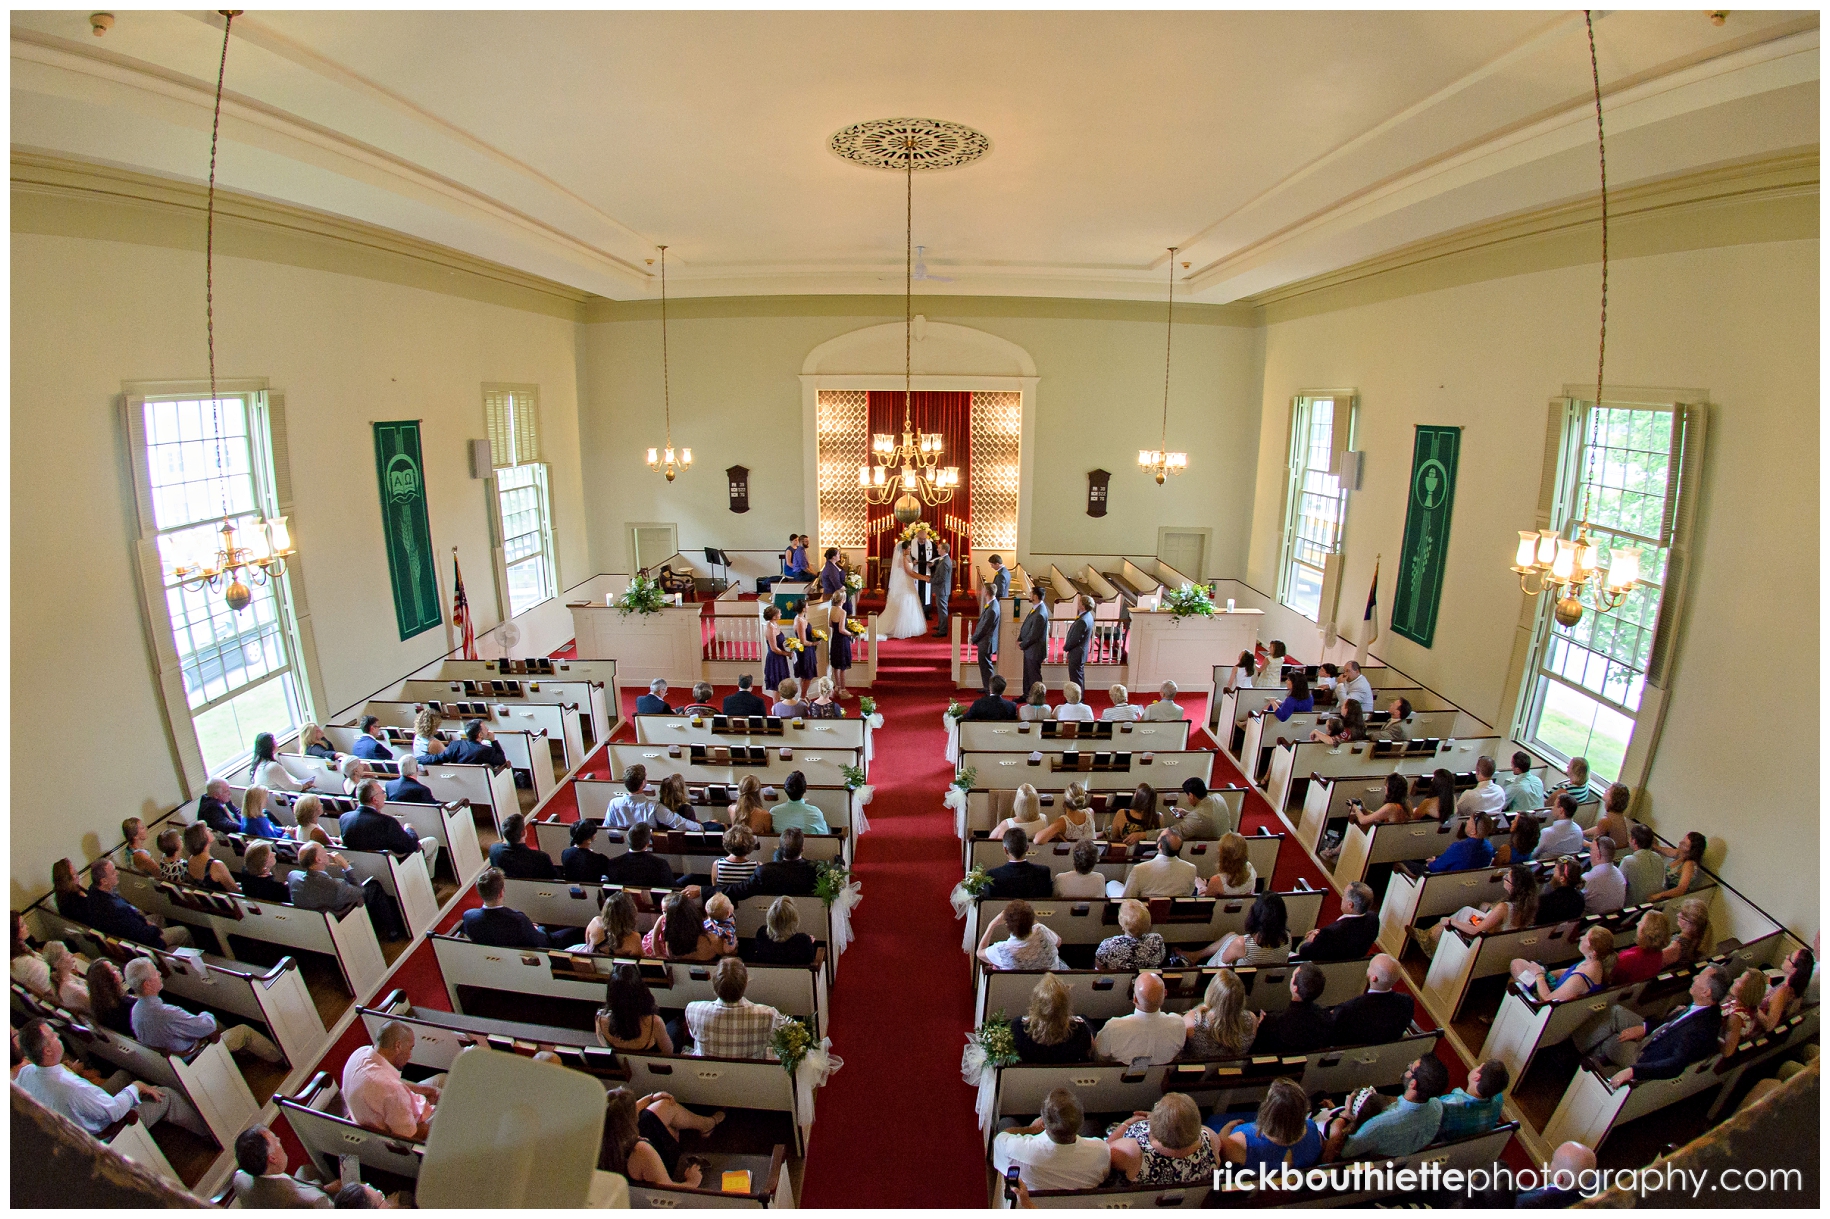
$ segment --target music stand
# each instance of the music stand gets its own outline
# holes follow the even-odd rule
[[[722,566],[726,569],[725,579],[728,584],[731,563],[727,555],[721,549],[708,546],[703,548],[706,561],[714,570],[712,574],[716,578],[715,567]]]

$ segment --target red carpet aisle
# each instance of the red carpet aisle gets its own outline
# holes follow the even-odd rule
[[[854,871],[865,897],[855,916],[857,938],[845,955],[833,999],[833,1045],[845,1064],[820,1094],[805,1176],[802,1205],[813,1207],[983,1207],[986,1201],[983,1150],[976,1127],[973,1091],[960,1080],[960,1058],[973,1013],[968,968],[948,897],[961,872],[958,841],[941,797],[950,778],[941,719],[951,693],[944,642],[926,639],[887,643],[873,691],[887,724],[876,736],[871,779],[877,793],[867,812],[873,828],[860,839]]]

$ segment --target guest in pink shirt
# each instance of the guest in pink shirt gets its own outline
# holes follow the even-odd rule
[[[384,1025],[376,1045],[360,1047],[348,1059],[342,1076],[341,1089],[351,1120],[368,1129],[422,1141],[427,1138],[443,1074],[422,1085],[403,1080],[400,1069],[410,1061],[416,1037],[409,1025],[396,1021]]]

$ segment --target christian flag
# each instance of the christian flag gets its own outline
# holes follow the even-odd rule
[[[475,652],[475,633],[457,555],[457,549],[453,547],[454,575],[453,624],[460,631],[462,640],[463,658],[469,660],[477,659]]]
[[[1358,646],[1362,653],[1378,637],[1379,629],[1377,606],[1377,585],[1381,558],[1375,562],[1375,570],[1368,596]]]

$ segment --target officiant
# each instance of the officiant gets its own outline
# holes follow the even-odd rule
[[[910,554],[915,567],[919,594],[925,615],[931,615],[933,611],[932,590],[931,583],[937,551],[933,533],[929,528],[922,528],[910,538]]]

